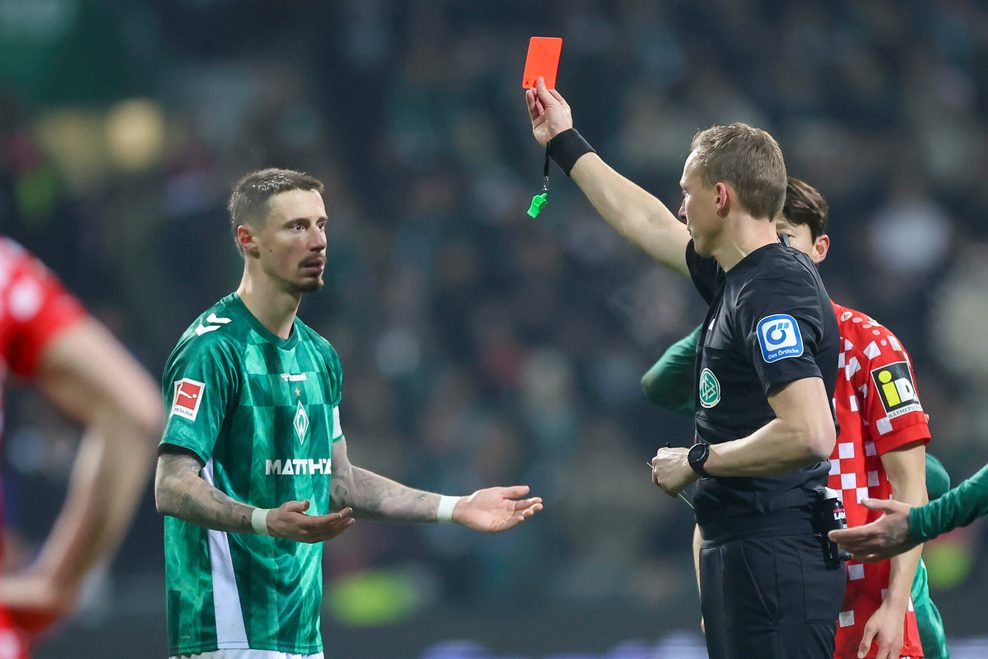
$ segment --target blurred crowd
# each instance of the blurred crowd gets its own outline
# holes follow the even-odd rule
[[[654,603],[691,592],[690,510],[652,487],[644,461],[663,443],[691,444],[692,422],[649,406],[638,379],[667,346],[701,321],[704,307],[688,282],[658,268],[612,233],[558,168],[552,170],[550,201],[537,222],[524,215],[532,195],[541,191],[543,154],[532,138],[519,82],[529,35],[565,37],[557,86],[572,106],[577,126],[608,162],[677,209],[679,176],[694,131],[716,123],[744,121],[770,130],[782,144],[790,173],[818,187],[831,204],[832,253],[821,271],[833,299],[868,312],[896,332],[911,352],[934,437],[931,447],[959,481],[988,460],[988,344],[977,339],[988,322],[988,76],[988,7],[975,0],[688,2],[557,0],[544,3],[356,0],[280,3],[233,0],[169,0],[108,6],[95,0],[46,0],[47,14],[0,1],[0,32],[21,39],[0,49],[0,230],[36,251],[156,375],[181,332],[199,312],[237,285],[240,267],[224,208],[229,188],[244,172],[270,165],[304,170],[326,181],[329,249],[325,290],[304,301],[301,316],[338,348],[345,374],[342,420],[354,462],[422,488],[460,494],[488,484],[528,483],[547,501],[547,511],[521,531],[492,539],[449,528],[359,524],[326,551],[329,580],[340,585],[341,616],[360,615],[360,595],[348,610],[347,580],[382,574],[387,599],[405,592],[409,608],[453,601],[465,607],[512,601]],[[6,443],[7,519],[28,552],[41,531],[72,443],[72,431],[32,397],[20,394],[9,405]],[[148,500],[116,571],[161,571],[160,521]],[[975,533],[964,542],[976,554],[981,538]]]

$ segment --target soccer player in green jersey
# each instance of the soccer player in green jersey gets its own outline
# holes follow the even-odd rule
[[[695,411],[695,397],[692,392],[695,373],[695,360],[700,327],[669,347],[660,358],[642,377],[641,384],[646,397],[657,405],[681,414],[692,415]],[[792,235],[792,246],[807,252],[825,233],[826,209],[819,194],[807,185],[790,178],[783,213],[785,221],[779,223],[780,229]],[[942,619],[930,596],[925,565],[920,561],[911,588],[911,594],[918,629],[925,656],[929,658],[946,659],[949,655]],[[935,499],[949,489],[949,476],[938,459],[927,453],[925,467],[927,491],[930,499]],[[819,204],[813,201],[813,197],[819,197]]]
[[[412,489],[350,463],[340,417],[343,378],[339,357],[331,344],[296,317],[301,295],[321,289],[326,256],[326,214],[320,181],[295,171],[268,169],[248,174],[235,186],[229,204],[231,222],[245,265],[239,288],[202,313],[181,337],[166,366],[162,383],[169,412],[160,447],[155,488],[157,508],[165,517],[166,604],[170,656],[218,659],[310,659],[324,656],[320,630],[322,543],[342,533],[359,517],[410,522],[450,521],[478,531],[497,532],[513,528],[543,508],[540,497],[527,498],[528,486],[487,488],[464,497],[451,497]]]

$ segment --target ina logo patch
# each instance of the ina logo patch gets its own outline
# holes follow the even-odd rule
[[[704,368],[700,373],[698,394],[701,406],[705,408],[711,408],[715,406],[720,402],[721,394],[721,389],[720,384],[716,377],[710,369]]]
[[[923,411],[906,361],[900,361],[875,369],[871,373],[877,392],[889,419],[916,411]]]
[[[772,363],[784,359],[802,356],[804,349],[803,342],[798,324],[792,316],[787,314],[774,314],[763,318],[758,322],[756,332],[763,359],[767,363]]]

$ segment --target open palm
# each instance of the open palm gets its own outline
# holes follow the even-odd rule
[[[453,511],[453,521],[473,530],[490,533],[497,533],[511,529],[533,516],[543,508],[541,497],[521,499],[529,493],[530,487],[522,485],[509,487],[495,487],[479,490],[468,496],[460,499]]]

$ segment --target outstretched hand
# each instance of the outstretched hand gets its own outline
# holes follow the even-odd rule
[[[828,537],[850,552],[856,560],[864,562],[873,562],[886,559],[909,550],[918,544],[909,533],[908,517],[911,506],[894,500],[865,499],[862,503],[869,509],[881,511],[885,514],[875,521],[865,525],[847,529],[831,531]]]
[[[528,485],[507,487],[494,487],[479,490],[468,496],[462,498],[457,502],[452,514],[452,521],[473,530],[490,533],[496,533],[512,529],[542,510],[543,506],[541,497],[521,499],[531,491]]]
[[[554,89],[548,89],[543,78],[538,77],[536,89],[528,89],[525,93],[535,139],[543,146],[557,135],[573,127],[572,113],[570,107],[562,96]]]
[[[353,510],[348,507],[337,512],[319,516],[304,514],[310,505],[309,501],[289,501],[275,509],[271,509],[267,515],[267,528],[271,536],[291,539],[299,542],[312,543],[328,541],[338,536],[354,524]]]

